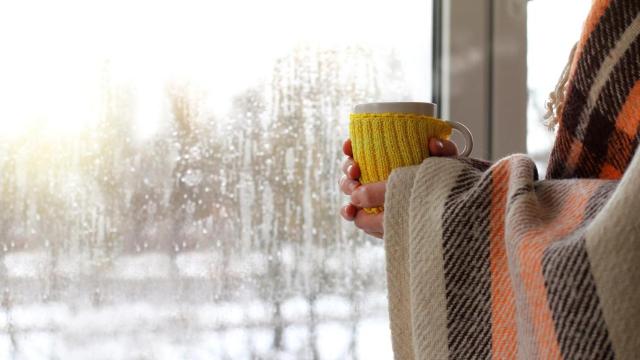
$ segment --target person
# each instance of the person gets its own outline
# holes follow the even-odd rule
[[[525,155],[516,154],[493,163],[458,157],[454,143],[428,139],[431,155],[420,165],[394,170],[386,182],[362,185],[358,182],[359,168],[353,159],[350,140],[344,141],[343,175],[339,181],[340,188],[351,200],[341,208],[340,215],[366,233],[384,239],[393,352],[397,358],[535,358],[554,359],[591,358],[595,359],[634,358],[640,353],[640,173],[640,154],[637,150],[640,134],[640,0],[594,0],[583,30],[562,80],[552,96],[551,112],[557,120],[557,133],[545,180],[539,180],[534,162]],[[385,206],[383,213],[372,215],[360,210],[365,207]]]
[[[341,207],[340,214],[345,220],[354,222],[355,226],[370,235],[382,239],[384,234],[383,216],[383,212],[376,214],[369,214],[363,211],[358,211],[364,208],[377,207],[384,206],[384,200],[386,188],[386,182],[381,182],[362,185],[358,180],[360,176],[360,170],[357,163],[354,161],[353,156],[350,139],[346,139],[343,144],[343,152],[346,156],[342,164],[342,169],[344,174],[339,181],[339,187],[344,194],[350,196],[350,202]],[[453,142],[443,139],[432,138],[428,140],[429,142],[429,149],[431,156],[458,156],[458,151],[457,146]]]

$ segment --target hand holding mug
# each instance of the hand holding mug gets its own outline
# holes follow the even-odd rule
[[[435,105],[428,103],[370,103],[356,106],[350,120],[350,139],[345,142],[343,150],[348,157],[343,164],[344,175],[340,181],[341,190],[346,194],[351,196],[351,204],[344,206],[340,212],[346,220],[355,220],[357,226],[372,236],[382,237],[383,233],[382,215],[387,178],[393,169],[404,166],[417,165],[429,156],[456,156],[457,147],[448,139],[453,129],[460,131],[465,138],[465,147],[462,156],[469,155],[473,145],[473,139],[468,129],[460,123],[446,121],[434,118]]]
[[[375,208],[384,206],[384,200],[386,188],[386,181],[362,185],[359,181],[360,171],[358,164],[354,161],[350,139],[346,139],[343,145],[343,152],[347,156],[342,164],[342,169],[344,174],[339,181],[341,191],[346,195],[351,196],[350,203],[343,205],[340,211],[342,217],[348,221],[354,221],[354,225],[369,235],[382,238],[384,233],[383,218],[383,212],[376,214],[370,214],[364,211],[359,211],[363,207]],[[458,150],[455,144],[448,140],[442,140],[435,138],[430,138],[428,144],[431,156],[445,157],[458,155]]]

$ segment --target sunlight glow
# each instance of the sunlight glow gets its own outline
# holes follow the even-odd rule
[[[386,313],[383,245],[360,236],[337,217],[340,140],[346,136],[349,106],[376,99],[429,100],[430,0],[201,0],[41,0],[0,1],[0,283],[0,358],[122,359],[231,358],[390,357],[392,353]]]
[[[3,55],[0,59],[0,137],[22,136],[36,128],[54,137],[76,134],[98,122],[107,86],[129,87],[135,98],[135,124],[140,136],[147,137],[155,131],[157,119],[163,110],[162,97],[167,83],[187,80],[206,90],[208,106],[223,114],[228,109],[232,94],[270,73],[272,60],[288,51],[297,44],[336,45],[359,44],[374,45],[379,48],[397,48],[407,53],[405,68],[410,71],[427,63],[426,53],[407,39],[416,37],[398,37],[398,33],[414,32],[415,27],[428,38],[428,24],[419,24],[425,13],[403,11],[406,0],[400,1],[390,9],[388,0],[314,1],[278,0],[266,2],[245,0],[222,2],[189,0],[185,1],[43,1],[0,2],[0,45]],[[418,91],[427,94],[428,80],[418,82]],[[425,1],[424,12],[430,12]]]

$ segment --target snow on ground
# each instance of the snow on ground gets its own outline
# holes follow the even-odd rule
[[[245,359],[311,359],[315,352],[320,359],[384,359],[392,357],[384,284],[376,289],[352,291],[342,288],[305,296],[304,292],[291,292],[280,300],[278,317],[274,298],[257,296],[254,288],[221,298],[196,295],[212,290],[212,263],[218,260],[214,255],[205,253],[179,254],[174,263],[165,255],[150,253],[117,257],[115,266],[101,274],[103,280],[91,278],[91,268],[80,261],[76,265],[58,267],[62,289],[53,297],[42,296],[51,287],[50,256],[42,252],[8,253],[4,259],[9,281],[0,293],[0,359],[38,360],[43,359]],[[369,273],[384,263],[380,253],[371,252],[366,259],[360,259],[360,272]],[[250,272],[260,268],[255,257],[248,256],[236,265],[247,272],[233,270],[250,277]],[[279,347],[274,346],[276,336],[280,338]]]
[[[376,312],[356,321],[347,320],[349,313],[345,311],[350,306],[345,299],[330,295],[318,302],[322,304],[316,308],[319,320],[313,330],[300,311],[301,301],[294,299],[283,304],[284,322],[288,324],[283,331],[282,350],[273,350],[274,331],[264,307],[258,304],[210,304],[184,309],[184,306],[160,307],[142,303],[137,303],[91,308],[70,309],[62,304],[48,304],[17,306],[11,311],[11,332],[7,331],[6,312],[0,324],[4,330],[0,335],[0,359],[9,359],[167,359],[249,359],[255,356],[273,359],[311,359],[314,346],[321,359],[347,359],[351,357],[351,346],[360,359],[384,359],[392,357],[388,322],[385,308],[370,309]],[[310,338],[311,330],[316,334]]]

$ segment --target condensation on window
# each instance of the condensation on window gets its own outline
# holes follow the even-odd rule
[[[544,117],[546,110],[545,105],[550,93],[554,90],[561,74],[569,59],[572,47],[578,40],[592,0],[569,0],[565,1],[543,0],[527,1],[527,55],[528,75],[527,150],[537,164],[540,176],[544,177],[555,135],[545,124]]]
[[[391,357],[383,247],[380,240],[363,236],[337,215],[345,198],[338,192],[342,142],[347,135],[348,113],[355,103],[384,100],[430,100],[430,1],[341,1],[304,2],[282,0],[273,2],[241,1],[221,5],[195,1],[143,2],[30,1],[0,5],[0,42],[4,55],[0,62],[0,358],[15,359],[366,359]]]

